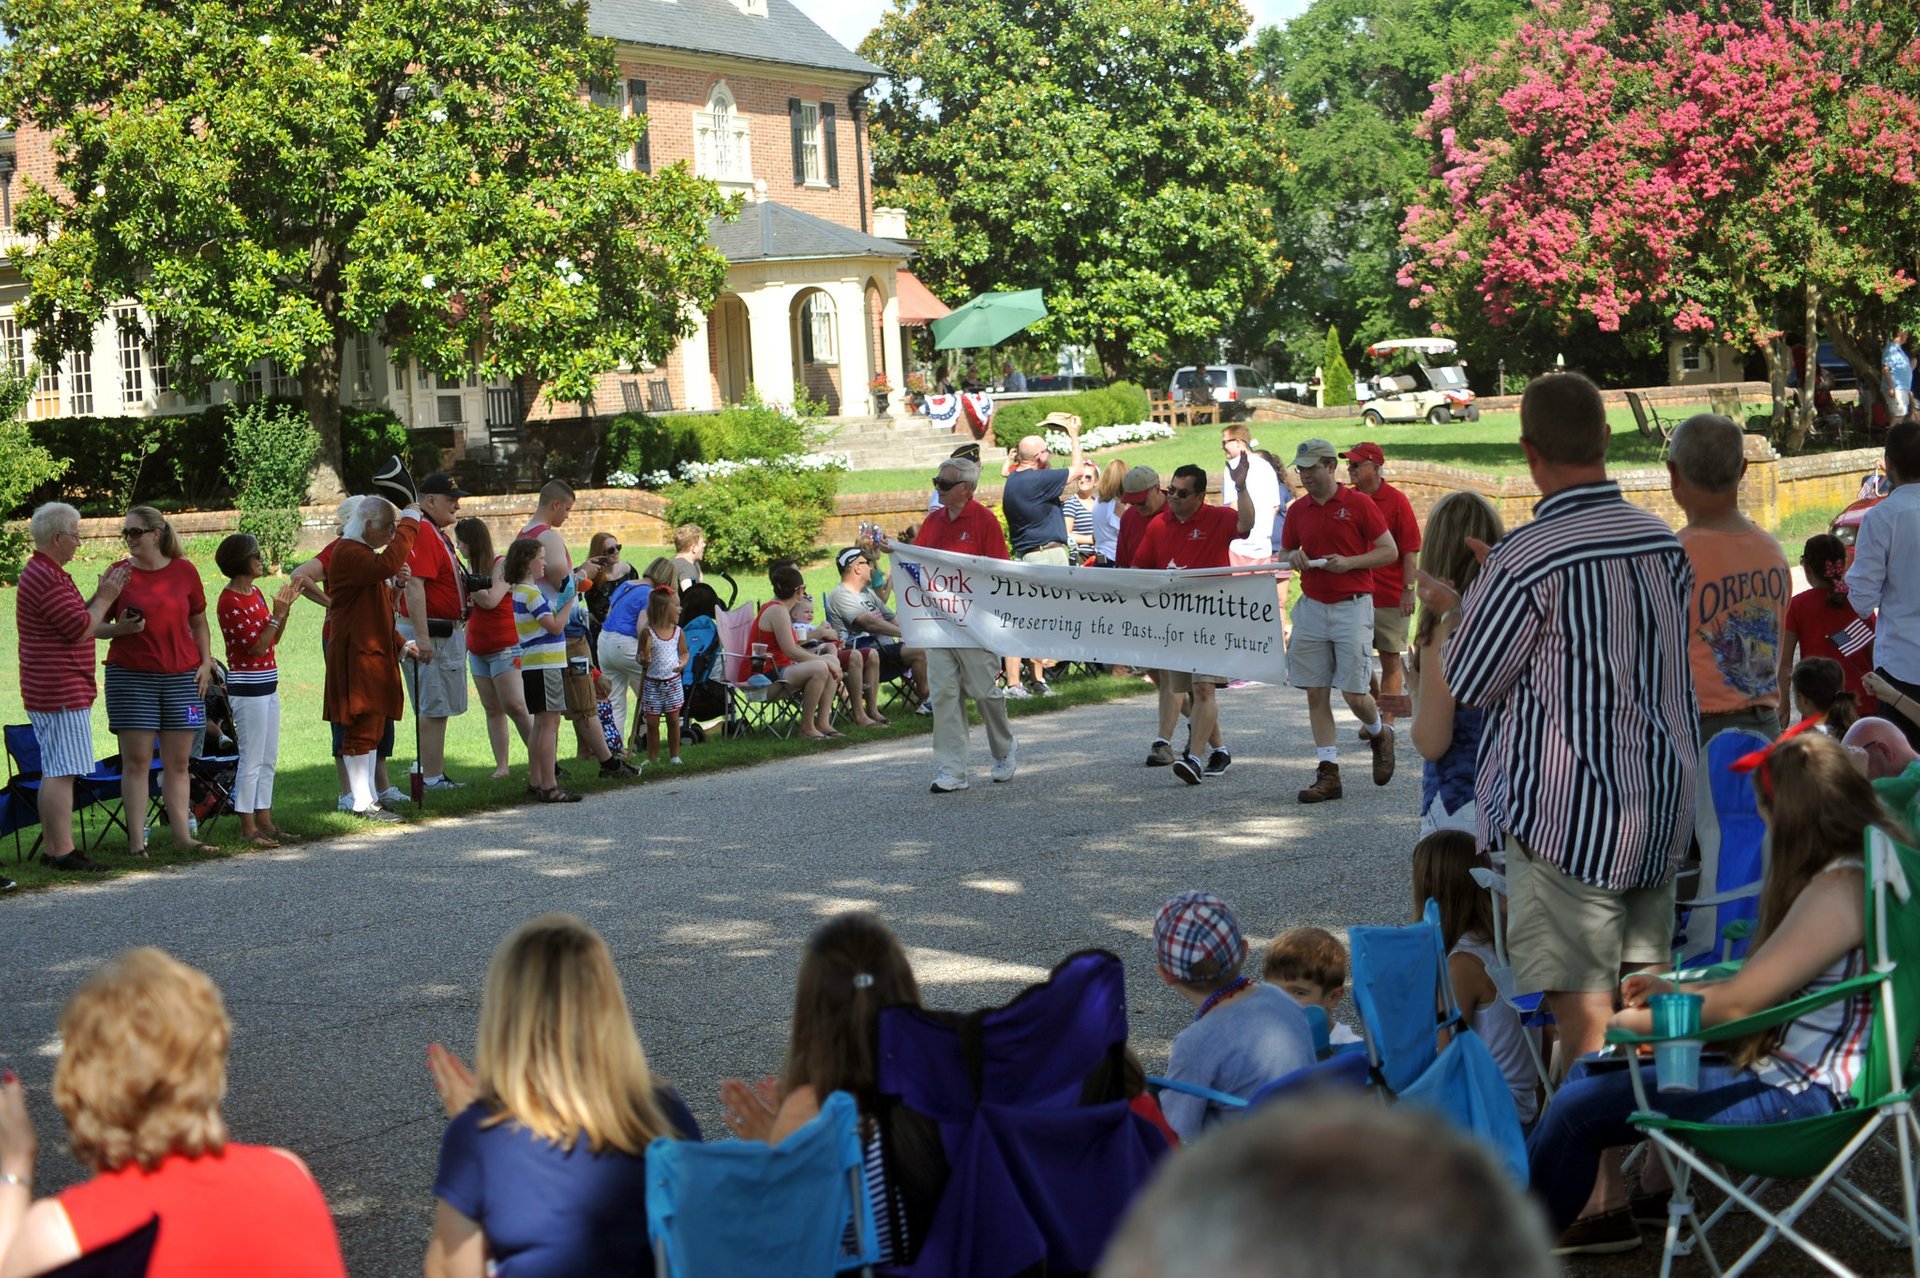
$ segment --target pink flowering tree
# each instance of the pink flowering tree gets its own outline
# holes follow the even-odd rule
[[[1878,386],[1880,351],[1903,310],[1915,310],[1916,170],[1920,168],[1920,53],[1876,20],[1872,0],[1806,18],[1784,16],[1769,5],[1690,0],[1671,5],[1540,0],[1533,17],[1484,59],[1440,81],[1426,123],[1435,165],[1426,200],[1410,205],[1402,230],[1410,256],[1401,276],[1438,330],[1591,319],[1607,331],[1644,331],[1650,345],[1670,330],[1767,352],[1779,406],[1785,398],[1784,328],[1826,329],[1866,384]],[[1804,411],[1788,442],[1797,448],[1811,416]]]

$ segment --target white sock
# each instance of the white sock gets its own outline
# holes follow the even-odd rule
[[[1336,746],[1317,748],[1318,763],[1337,763],[1338,751]]]
[[[355,811],[364,811],[376,803],[373,783],[376,761],[376,754],[368,753],[356,756],[346,756],[345,761]]]
[[[1363,729],[1369,737],[1376,737],[1380,735],[1384,728],[1383,721],[1376,719],[1374,722],[1361,724]]]
[[[1170,745],[1170,741],[1164,737],[1156,737],[1153,743],[1155,745]]]

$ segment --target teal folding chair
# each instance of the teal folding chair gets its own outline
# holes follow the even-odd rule
[[[1646,1092],[1641,1069],[1630,1070],[1638,1109],[1629,1122],[1646,1134],[1674,1184],[1660,1273],[1666,1278],[1676,1256],[1699,1252],[1713,1274],[1731,1276],[1747,1271],[1774,1242],[1784,1238],[1833,1274],[1852,1272],[1794,1227],[1807,1210],[1824,1197],[1831,1197],[1892,1243],[1907,1248],[1912,1273],[1920,1274],[1920,1212],[1916,1212],[1915,1156],[1920,1137],[1905,1071],[1920,1031],[1920,910],[1912,899],[1912,885],[1920,880],[1920,854],[1873,828],[1866,836],[1866,973],[1828,989],[1688,1036],[1712,1044],[1777,1027],[1818,1008],[1867,991],[1876,1002],[1865,1066],[1855,1083],[1850,1106],[1828,1115],[1770,1124],[1726,1125],[1678,1120],[1661,1114]],[[1891,1210],[1848,1178],[1854,1161],[1873,1143],[1897,1145],[1901,1201]],[[1708,1234],[1734,1210],[1745,1210],[1765,1225],[1761,1235],[1730,1266],[1721,1266]],[[1726,1202],[1703,1221],[1688,1192],[1696,1174],[1726,1193]],[[1772,1181],[1808,1179],[1810,1183],[1784,1208],[1773,1212],[1758,1200]],[[1607,1041],[1635,1048],[1668,1040],[1610,1029]]]

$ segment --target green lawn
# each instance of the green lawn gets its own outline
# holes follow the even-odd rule
[[[1258,445],[1289,462],[1300,441],[1325,437],[1342,450],[1367,438],[1381,445],[1390,461],[1416,461],[1464,468],[1491,474],[1522,474],[1526,467],[1518,446],[1519,425],[1517,412],[1486,413],[1479,422],[1435,426],[1424,423],[1367,428],[1358,418],[1334,420],[1290,420],[1251,423]],[[1095,455],[1124,458],[1129,464],[1147,465],[1166,475],[1179,465],[1194,462],[1216,473],[1222,463],[1217,426],[1182,427],[1172,439],[1119,446]],[[1620,470],[1657,466],[1660,462],[1658,445],[1640,435],[1629,411],[1623,407],[1609,412],[1614,431],[1609,462]],[[841,477],[839,489],[843,494],[917,490],[928,486],[929,476],[924,467],[851,472]],[[1662,415],[1680,417],[1708,408],[1705,404],[1677,408]],[[989,483],[996,468],[988,465]]]
[[[328,728],[320,716],[324,674],[319,650],[320,609],[304,601],[296,604],[278,654],[283,720],[274,802],[275,822],[306,837],[328,837],[367,828],[335,808],[337,788]],[[895,710],[888,729],[860,729],[843,724],[849,742],[817,745],[758,736],[728,741],[716,732],[704,744],[684,746],[685,767],[650,769],[641,780],[601,781],[591,761],[574,761],[570,726],[561,727],[561,755],[568,788],[587,793],[806,753],[832,752],[845,744],[919,735],[930,729],[931,720]],[[429,797],[426,815],[441,816],[518,804],[525,801],[524,753],[514,741],[515,774],[491,783],[492,757],[478,698],[470,696],[468,712],[451,721],[447,742],[448,774],[470,784],[466,790]],[[1054,698],[1008,703],[1009,712],[1017,716],[1139,693],[1142,683],[1102,676],[1070,679]],[[124,838],[116,833],[95,856],[121,873],[209,858],[173,852],[164,829],[152,836],[149,861],[126,857]],[[16,865],[11,839],[0,839],[0,875],[17,880],[24,889],[78,878],[45,869],[37,861]],[[12,662],[17,650],[16,591],[0,588],[0,651]],[[212,567],[212,540],[189,541],[188,555],[201,569],[210,604],[225,582]],[[404,790],[413,754],[410,719],[401,722],[390,778]],[[0,723],[25,723],[17,678],[0,679]],[[202,836],[223,847],[222,856],[243,851],[236,820],[227,815]],[[103,554],[84,555],[69,567],[85,594],[111,560]],[[839,580],[830,559],[805,570],[809,588],[817,600]],[[101,697],[93,712],[95,750],[103,756],[115,754]],[[763,575],[740,579],[740,601],[770,597]],[[626,557],[643,567],[659,550],[629,546]],[[23,830],[22,852],[39,831]],[[99,824],[100,812],[88,812],[90,830]],[[224,659],[216,624],[214,650]]]

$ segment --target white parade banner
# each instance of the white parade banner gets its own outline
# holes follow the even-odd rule
[[[992,559],[896,544],[892,547],[898,618],[906,647],[976,647],[1004,656],[1091,661],[1277,683],[1285,682],[1286,669],[1273,571],[1278,568],[1228,568],[1182,571],[1073,567]]]

